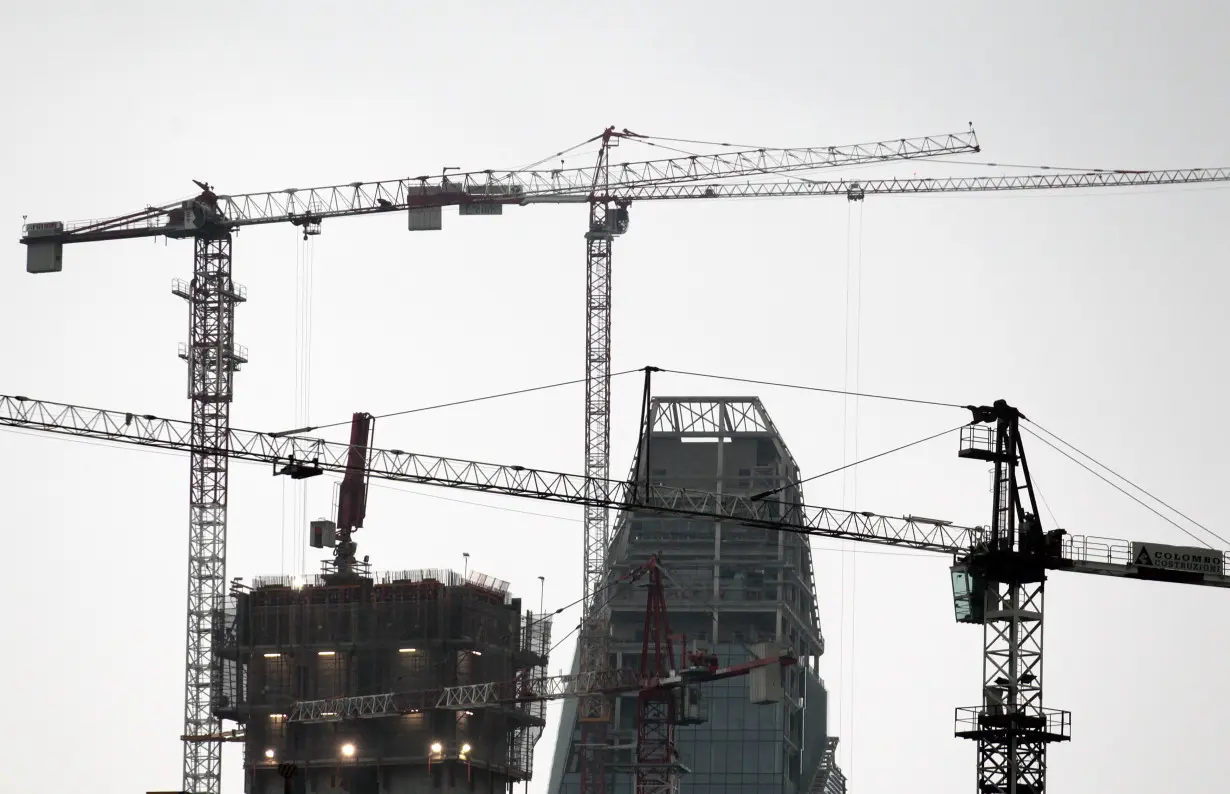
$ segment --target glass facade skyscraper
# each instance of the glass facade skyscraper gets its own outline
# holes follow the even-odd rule
[[[753,705],[746,676],[701,685],[708,719],[702,724],[676,728],[679,763],[689,771],[680,777],[681,791],[702,794],[845,794],[845,780],[834,760],[835,738],[827,735],[827,692],[818,674],[818,660],[824,649],[816,600],[811,551],[805,536],[731,524],[647,514],[622,514],[617,521],[606,563],[610,580],[656,553],[662,566],[672,634],[707,643],[725,665],[753,659],[753,645],[771,641],[796,654],[800,664],[782,669],[783,701],[768,705]],[[789,504],[802,503],[798,467],[758,398],[656,398],[651,401],[647,437],[642,439],[630,476],[637,481],[722,494],[751,495],[781,488],[771,499]],[[604,591],[610,627],[611,666],[638,667],[644,623],[645,589],[613,584]],[[634,695],[616,698],[606,749],[607,794],[633,793],[636,732]],[[576,701],[565,701],[562,725],[551,769],[549,794],[579,794],[579,730]]]

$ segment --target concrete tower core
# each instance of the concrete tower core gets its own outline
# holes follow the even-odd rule
[[[681,777],[681,791],[708,794],[845,794],[845,778],[834,762],[836,738],[827,736],[827,693],[817,668],[824,647],[817,607],[811,549],[805,536],[723,523],[624,512],[616,522],[607,562],[608,580],[657,553],[666,574],[665,588],[672,633],[709,643],[724,665],[753,659],[752,644],[764,641],[779,643],[799,657],[799,665],[783,668],[784,702],[766,706],[751,704],[746,677],[702,685],[709,715],[706,724],[676,729],[679,761],[691,771]],[[782,488],[769,499],[790,504],[802,504],[798,467],[758,397],[661,397],[651,399],[648,439],[641,442],[629,479],[639,483],[745,496]],[[612,667],[639,666],[645,606],[644,589],[615,585],[606,590]],[[606,755],[606,794],[633,794],[637,699],[632,695],[615,699]],[[561,727],[551,767],[550,794],[579,794],[577,702],[565,700]]]
[[[448,570],[372,572],[366,562],[351,562],[342,569],[328,562],[322,576],[257,578],[251,587],[234,587],[219,646],[224,683],[216,698],[216,714],[245,724],[244,769],[246,794],[282,794],[285,789],[277,765],[291,762],[299,768],[291,784],[295,794],[425,794],[444,791],[508,792],[532,771],[534,746],[545,724],[545,705],[541,702],[464,710],[452,708],[426,709],[369,719],[298,722],[291,719],[295,702],[400,692],[513,680],[521,670],[544,675],[550,638],[550,618],[523,611],[506,582],[471,571],[467,577]]]

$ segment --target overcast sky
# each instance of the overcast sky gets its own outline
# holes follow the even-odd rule
[[[185,368],[175,355],[188,319],[169,282],[190,276],[191,246],[152,240],[68,247],[61,275],[27,276],[19,222],[113,216],[193,193],[193,177],[234,193],[529,164],[615,125],[649,135],[772,146],[839,144],[963,130],[975,122],[983,154],[855,172],[928,176],[996,173],[984,163],[1143,169],[1227,165],[1226,8],[1207,3],[1044,2],[1018,11],[983,3],[624,3],[147,2],[7,4],[0,19],[0,99],[9,112],[0,132],[0,213],[10,234],[0,270],[0,392],[186,419]],[[870,198],[860,207],[835,197],[633,206],[631,231],[615,245],[614,368],[660,367],[840,388],[857,376],[862,390],[960,403],[1008,399],[1047,427],[1215,530],[1223,523],[1230,430],[1212,414],[1226,401],[1227,189],[1196,187],[1082,193]],[[7,684],[0,791],[45,794],[84,784],[100,794],[124,794],[179,786],[188,472],[183,457],[0,432],[10,561],[0,582],[8,616],[0,676]],[[585,208],[535,206],[484,219],[446,214],[443,232],[407,234],[404,216],[328,221],[308,253],[292,227],[251,228],[236,239],[234,272],[251,297],[238,311],[237,339],[252,352],[236,383],[233,425],[270,431],[295,425],[296,299],[304,260],[313,263],[310,422],[332,422],[582,376]],[[1048,589],[1046,704],[1074,711],[1073,743],[1050,752],[1052,792],[1222,792],[1230,688],[1223,670],[1230,595],[1221,591],[1058,574]],[[981,632],[953,622],[946,558],[840,552],[817,540],[820,605],[829,651],[823,663],[842,762],[856,794],[971,791],[975,746],[952,738],[952,708],[979,702]],[[543,574],[548,606],[572,602],[580,592],[580,509],[424,489],[374,487],[360,548],[382,569],[470,565],[506,580],[535,604]],[[575,388],[377,423],[380,446],[570,471],[582,470],[582,389]],[[810,503],[985,524],[990,513],[986,465],[957,459],[952,436],[866,465],[856,483],[828,477],[807,489]],[[1043,520],[1082,534],[1184,543],[1189,537],[1037,443],[1030,457],[1047,508]],[[228,575],[290,572],[305,533],[289,489],[262,466],[233,466]],[[852,460],[838,397],[756,388],[806,474]],[[856,428],[864,457],[960,423],[962,412],[864,400]],[[613,474],[624,475],[635,436],[640,382],[628,375],[614,383]],[[658,394],[748,393],[753,388],[663,374]],[[317,480],[307,490],[307,518],[330,512],[330,485]],[[554,725],[540,746],[533,793],[544,794]],[[228,748],[225,786],[242,790],[238,752]],[[628,146],[618,160],[662,154]],[[552,667],[570,662],[567,642]]]

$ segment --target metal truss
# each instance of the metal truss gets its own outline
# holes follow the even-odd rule
[[[674,697],[671,692],[664,690],[641,693],[638,699],[637,728],[637,752],[635,794],[678,794],[680,786],[679,778],[680,766],[677,759],[677,749],[674,742],[673,707]]]
[[[287,717],[288,722],[312,723],[392,716],[415,711],[438,709],[463,710],[587,696],[596,693],[614,693],[636,691],[643,686],[643,677],[637,669],[625,668],[549,677],[523,677],[512,681],[496,682],[433,689],[407,693],[389,693],[366,696],[330,698],[296,703]]]
[[[676,794],[679,790],[679,774],[683,770],[678,763],[678,750],[675,740],[675,727],[678,720],[676,694],[662,687],[647,687],[638,694],[636,716],[636,745],[635,794]],[[655,557],[651,557],[648,566],[649,584],[642,640],[641,671],[644,678],[669,676],[676,660],[661,569]]]
[[[287,722],[316,723],[398,715],[414,709],[407,707],[399,707],[395,701],[396,696],[392,693],[385,693],[375,695],[333,698],[299,702],[295,704],[287,718]]]
[[[186,742],[243,742],[246,737],[246,728],[236,728],[238,729],[224,730],[210,734],[198,735],[181,735],[180,740]]]
[[[836,749],[839,742],[838,737],[827,737],[825,747],[806,794],[845,794],[846,788],[846,778],[837,765],[836,756]]]
[[[1044,581],[1026,584],[991,585],[1000,592],[988,593],[995,609],[988,610],[984,631],[983,689],[985,710],[997,709],[1014,714],[1042,717],[1043,629]],[[1026,786],[1039,793],[1044,790],[1045,772],[1045,732],[1007,731],[1002,734],[983,738],[978,745],[980,790],[1015,792]]]
[[[754,397],[724,398],[720,399],[700,397],[662,397],[654,399],[652,432],[657,435],[702,436],[735,435],[778,435],[760,399]]]
[[[866,512],[855,512],[659,486],[637,486],[631,481],[604,481],[588,483],[584,476],[411,453],[395,449],[370,449],[367,456],[371,478],[573,504],[594,504],[617,510],[734,523],[760,528],[914,548],[932,552],[965,554],[985,544],[988,533],[981,527],[965,527],[918,517],[893,518]],[[96,440],[183,451],[192,449],[190,423],[130,412],[96,409],[0,394],[0,426],[92,438]],[[270,464],[276,468],[292,463],[314,467],[322,471],[345,474],[350,445],[310,438],[231,429],[220,447],[207,451],[237,459]],[[1070,535],[1064,537],[1061,558],[1050,563],[1055,569],[1130,578],[1138,572],[1130,560],[1131,541]],[[1230,588],[1230,576],[1208,573],[1190,583]],[[1230,552],[1224,552],[1224,570],[1230,570]]]
[[[586,383],[584,453],[587,497],[597,496],[597,484],[610,479],[609,456],[611,359],[610,354],[611,312],[611,255],[612,233],[608,231],[614,209],[608,205],[596,202],[591,205],[590,228],[587,239]],[[584,610],[587,618],[592,610],[595,594],[601,586],[609,543],[609,518],[606,506],[587,506],[584,519],[584,552],[583,585]]]
[[[225,554],[226,550],[229,416],[233,377],[237,364],[234,355],[234,307],[241,298],[231,280],[231,238],[228,231],[195,238],[194,275],[187,298],[191,309],[188,350],[188,394],[192,402],[192,420],[188,428],[190,459],[190,496],[186,663],[183,736],[220,733],[220,721],[213,715],[213,706],[221,694],[222,679],[213,647],[216,632],[223,615],[226,592]],[[183,743],[183,790],[195,794],[217,794],[221,788],[221,744],[215,740]]]
[[[867,195],[892,195],[938,193],[956,193],[1150,186],[1230,181],[1230,167],[1145,171],[1103,171],[1076,173],[1055,173],[977,177],[960,177],[852,180],[799,180],[734,184],[654,184],[612,190],[612,200],[632,201],[807,196],[842,196],[859,201]]]
[[[596,598],[603,584],[610,541],[610,520],[608,508],[595,502],[596,484],[610,479],[609,452],[610,428],[611,336],[611,261],[613,238],[627,227],[626,208],[612,206],[610,202],[590,200],[586,244],[586,320],[584,432],[584,453],[587,501],[583,521],[583,586],[582,619],[578,642],[579,672],[600,675],[609,668],[610,644],[608,612]],[[605,762],[607,735],[613,710],[610,698],[596,692],[583,696],[577,705],[580,725],[580,794],[605,794],[607,776]],[[610,156],[612,147],[619,143],[611,128],[604,133],[591,181],[589,195],[609,192],[611,175]]]
[[[956,732],[959,737],[977,739],[978,791],[987,794],[1043,794],[1045,788],[1047,743],[1070,740],[1070,712],[1043,707],[1043,625],[1044,581],[1021,583],[988,583],[984,629],[983,703],[981,707],[957,709]]]
[[[608,190],[695,181],[798,172],[858,164],[924,158],[980,151],[976,135],[971,128],[968,132],[838,146],[750,149],[717,154],[688,156],[609,165],[609,178],[597,180],[600,167],[540,170],[488,170],[306,188],[218,196],[218,207],[232,227],[348,216],[434,206],[446,206],[476,202],[516,203],[525,198],[551,196],[588,200],[597,184]],[[162,235],[167,214],[182,205],[179,200],[111,219],[66,222],[60,243],[105,239],[118,233],[133,236]],[[609,131],[613,137],[645,137]]]

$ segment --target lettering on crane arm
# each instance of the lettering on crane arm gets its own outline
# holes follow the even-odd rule
[[[1136,566],[1195,573],[1223,575],[1223,553],[1218,550],[1132,542],[1132,560]]]

